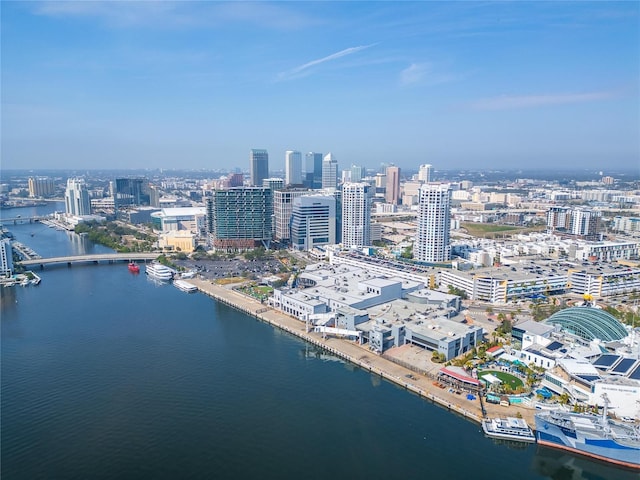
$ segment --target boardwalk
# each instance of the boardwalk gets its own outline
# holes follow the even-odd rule
[[[368,371],[392,382],[426,399],[430,400],[475,422],[480,423],[482,418],[481,406],[478,400],[472,402],[466,399],[465,395],[458,395],[432,385],[434,380],[423,375],[416,375],[414,371],[368,350],[366,346],[359,345],[355,342],[338,338],[323,338],[322,334],[307,331],[304,323],[265,305],[254,299],[241,294],[229,288],[214,284],[207,280],[197,279],[190,279],[186,281],[199,288],[204,293],[220,301],[315,345]],[[534,409],[512,406],[508,408],[497,405],[485,404],[487,416],[492,417],[521,414],[532,427]]]
[[[44,267],[45,265],[82,263],[117,262],[144,261],[148,261],[156,259],[161,254],[155,253],[116,253],[100,254],[82,255],[58,257],[42,258],[26,260],[19,262],[24,266],[39,266]]]

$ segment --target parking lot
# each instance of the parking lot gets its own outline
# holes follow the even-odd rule
[[[183,267],[188,270],[193,270],[197,271],[199,275],[207,279],[213,280],[222,278],[237,277],[258,278],[275,274],[280,272],[283,265],[278,259],[253,260],[249,261],[241,258],[231,259],[209,260],[204,259],[200,260],[175,260],[176,264]]]

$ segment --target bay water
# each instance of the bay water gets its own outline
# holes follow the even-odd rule
[[[125,263],[52,267],[37,272],[43,279],[39,286],[0,288],[1,340],[1,474],[3,479],[173,479],[177,478],[250,479],[382,478],[479,479],[512,478],[524,479],[614,479],[639,478],[627,471],[534,445],[500,443],[483,437],[479,426],[281,331],[198,293],[188,295],[168,284],[159,284],[129,272]],[[39,224],[6,225],[16,238],[44,256],[103,252],[109,250],[72,233],[58,231]]]

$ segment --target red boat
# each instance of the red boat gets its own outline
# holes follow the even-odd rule
[[[129,271],[133,273],[138,273],[140,272],[140,268],[135,262],[131,262],[128,266]]]

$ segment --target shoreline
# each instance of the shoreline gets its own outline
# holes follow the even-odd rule
[[[222,303],[291,334],[357,366],[397,385],[419,396],[480,425],[484,418],[514,416],[519,412],[532,429],[535,425],[533,416],[536,410],[511,405],[508,410],[498,405],[483,403],[486,415],[483,417],[479,394],[475,400],[467,400],[465,394],[457,394],[435,387],[430,379],[388,359],[378,355],[350,340],[329,337],[323,338],[321,333],[307,332],[304,323],[238,292],[230,288],[215,284],[208,280],[188,279],[186,281],[197,287],[199,291]]]

